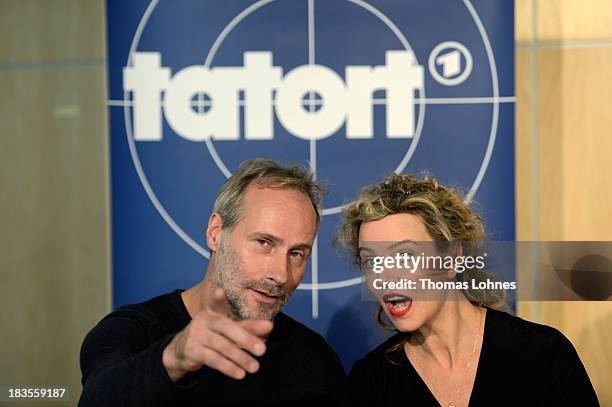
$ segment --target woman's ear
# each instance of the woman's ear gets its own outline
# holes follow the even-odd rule
[[[215,212],[210,215],[206,232],[206,238],[207,244],[210,249],[213,253],[217,251],[219,247],[220,243],[221,235],[223,224],[220,214],[217,212]]]
[[[463,256],[463,250],[462,243],[460,242],[455,242],[455,256],[458,257]]]
[[[454,250],[453,249],[455,257],[455,258],[463,256],[463,252],[462,243],[458,242],[453,242]],[[448,270],[448,278],[451,279],[455,279],[457,272],[454,267]]]

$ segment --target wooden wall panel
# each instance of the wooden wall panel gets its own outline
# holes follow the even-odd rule
[[[532,39],[532,14],[533,0],[515,0],[515,40],[520,43],[525,42],[530,42]]]
[[[612,5],[609,0],[532,0],[536,2],[537,35],[539,41],[561,41],[584,40],[607,40],[612,38]]]
[[[536,13],[530,16],[538,34],[531,42],[526,34],[527,21],[517,21],[516,41],[521,43],[517,53],[516,87],[517,101],[517,238],[529,240],[612,240],[612,183],[608,180],[612,171],[612,108],[608,100],[612,90],[612,4],[604,0],[534,0]],[[612,369],[612,301],[584,302],[523,302],[518,305],[518,312],[522,317],[558,328],[572,341],[585,365],[598,394],[602,406],[612,406],[612,390],[609,379]],[[527,175],[532,164],[532,155],[537,156],[536,177],[529,180]],[[521,2],[517,1],[516,19],[528,18],[528,14],[520,10]],[[534,142],[529,144],[524,133],[532,129],[529,136]],[[526,60],[535,55],[535,63],[530,59],[530,69],[526,68]],[[524,105],[528,99],[531,105],[529,109]]]
[[[531,159],[532,145],[532,125],[531,106],[532,102],[531,91],[531,83],[528,79],[530,74],[531,66],[531,51],[527,49],[517,49],[516,54],[516,115],[515,138],[515,153],[518,160],[515,167],[516,183],[516,188],[520,193],[520,198],[516,202],[517,236],[517,240],[531,240],[534,229],[532,225],[534,220],[532,191],[533,185],[532,179],[533,171]],[[526,77],[527,80],[518,80]]]

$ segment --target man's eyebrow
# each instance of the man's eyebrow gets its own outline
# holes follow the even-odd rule
[[[312,251],[312,245],[307,243],[301,243],[292,247],[291,250],[301,250],[305,249],[310,251],[311,249]]]
[[[250,238],[259,239],[266,239],[271,241],[277,244],[282,244],[283,240],[276,236],[266,232],[255,232],[249,235]],[[302,249],[312,250],[312,245],[307,243],[300,243],[293,246],[290,250],[304,250]]]
[[[269,233],[263,232],[254,232],[249,235],[249,238],[256,239],[266,239],[271,241],[277,244],[281,243],[284,241],[282,239],[276,236]]]

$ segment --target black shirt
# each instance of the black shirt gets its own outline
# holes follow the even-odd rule
[[[180,294],[182,290],[177,290],[140,304],[124,306],[105,317],[89,332],[83,343],[80,357],[83,389],[78,406],[177,406],[240,405],[299,405],[319,402],[323,405],[343,404],[345,396],[345,373],[337,355],[320,335],[282,313],[276,316],[273,330],[267,340],[267,351],[260,359],[260,370],[254,374],[249,374],[242,380],[232,379],[215,370],[205,367],[188,375],[176,383],[171,382],[162,364],[162,351],[176,333],[184,328],[191,320]]]
[[[584,368],[572,344],[557,329],[527,321],[504,312],[488,308],[486,315],[483,342],[469,406],[562,406],[587,407],[599,405],[595,392]],[[388,355],[397,365],[393,364],[386,358],[385,351],[400,340],[402,334],[398,333],[354,364],[349,376],[349,393],[352,405],[389,406],[439,406],[437,401],[408,359],[403,348]]]

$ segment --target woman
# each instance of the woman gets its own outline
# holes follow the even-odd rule
[[[406,259],[418,256],[435,258],[432,254],[454,259],[463,256],[478,257],[478,242],[485,238],[482,220],[464,204],[456,191],[439,185],[435,180],[395,174],[379,184],[362,190],[356,201],[346,208],[344,222],[339,237],[366,274],[369,288],[379,302],[378,321],[396,331],[395,335],[354,364],[349,376],[349,391],[354,402],[372,405],[453,406],[490,406],[503,405],[526,406],[598,406],[597,398],[586,372],[572,344],[557,329],[523,320],[498,309],[504,304],[503,291],[471,291],[465,281],[487,279],[488,275],[477,267],[458,273],[458,267],[448,266],[413,269],[409,271],[394,263],[381,272],[381,258]],[[426,291],[418,283],[422,280],[444,284],[445,288]],[[414,281],[413,286],[392,283]],[[398,272],[408,278],[400,279]]]

